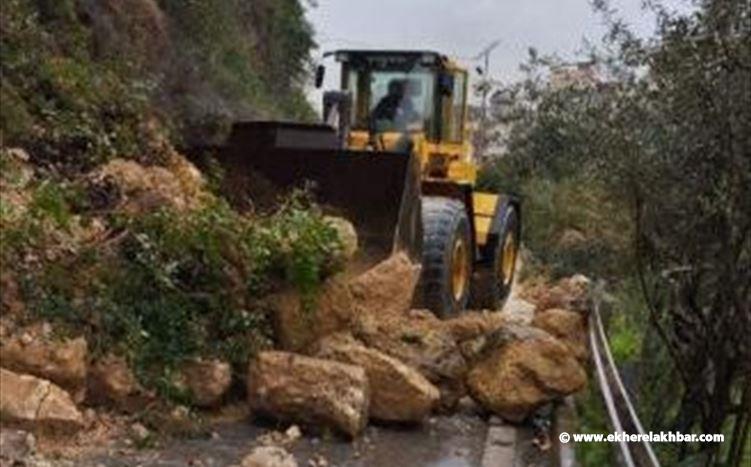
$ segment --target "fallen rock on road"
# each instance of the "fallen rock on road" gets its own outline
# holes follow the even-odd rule
[[[9,422],[31,429],[51,429],[69,433],[75,432],[84,427],[83,418],[69,394],[58,386],[48,381],[29,375],[15,373],[5,369],[0,369],[0,418],[4,424]]]
[[[88,353],[87,342],[83,337],[72,339],[56,341],[39,333],[25,332],[5,340],[0,347],[0,363],[3,367],[18,373],[25,373],[49,380],[71,392],[73,398],[77,401],[83,400],[85,393],[85,385],[87,373],[87,357]]]
[[[586,360],[588,356],[587,343],[587,336],[586,317],[581,313],[557,308],[553,308],[536,313],[532,325],[537,327],[545,331],[564,342],[571,350],[576,357],[581,361]]]
[[[353,328],[353,335],[367,346],[378,350],[401,361],[407,365],[418,370],[429,381],[438,387],[441,395],[440,406],[444,409],[451,409],[462,396],[466,394],[463,381],[467,369],[466,362],[455,339],[438,318],[427,312],[412,312],[408,315],[396,316],[389,315],[381,316],[367,314],[361,316]]]
[[[467,384],[470,394],[480,405],[512,422],[521,422],[536,409],[546,403],[582,389],[586,382],[586,373],[568,347],[558,339],[539,329],[520,325],[511,325],[500,329],[485,338],[483,343],[477,350],[477,354],[467,377]]]
[[[586,310],[587,306],[589,286],[591,281],[584,275],[579,274],[559,280],[557,283],[551,286],[545,283],[530,287],[522,291],[521,297],[533,303],[538,311],[542,311],[553,308],[576,310]]]
[[[298,465],[294,457],[283,448],[275,446],[262,446],[256,448],[242,460],[241,467],[297,467]]]
[[[367,348],[348,334],[341,333],[332,335],[320,342],[316,357],[340,361],[361,367],[366,371],[371,390],[370,413],[371,418],[384,421],[419,422],[429,414],[440,398],[440,391],[417,371],[398,360],[372,348]]]
[[[350,280],[344,273],[327,278],[316,295],[314,303],[304,303],[298,291],[294,289],[285,290],[270,297],[267,302],[272,311],[276,338],[281,350],[308,353],[317,341],[333,333],[350,329],[355,319],[363,315],[380,317],[403,316],[409,311],[414,289],[419,279],[420,266],[412,263],[406,254],[400,253],[390,257]]]
[[[299,292],[293,289],[271,296],[268,301],[274,312],[274,322],[275,334],[279,345],[283,350],[301,352],[305,351],[319,339],[327,335],[347,328],[351,320],[354,301],[352,294],[346,280],[340,274],[326,280],[317,295],[314,305],[308,307],[302,302]]]
[[[247,384],[248,401],[252,411],[283,421],[300,422],[314,427],[319,425],[331,427],[354,438],[363,430],[367,423],[370,395],[370,387],[364,370],[359,367],[334,361],[308,357],[287,352],[273,351],[260,352],[250,363]]]
[[[403,316],[411,307],[414,291],[420,276],[420,265],[413,263],[405,253],[398,253],[377,264],[351,281],[350,288],[354,297],[357,314],[373,314],[379,316]]]

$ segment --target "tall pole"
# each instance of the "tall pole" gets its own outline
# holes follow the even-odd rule
[[[490,50],[486,50],[484,54],[484,81],[482,97],[482,118],[483,138],[484,136],[487,120],[487,97],[489,93],[490,84],[489,81],[489,66]]]
[[[484,150],[487,143],[487,100],[490,89],[490,78],[489,74],[490,60],[490,53],[500,45],[501,41],[499,39],[493,41],[480,52],[474,59],[475,60],[483,59],[484,63],[483,74],[484,79],[482,85],[481,119],[481,141],[482,149]]]

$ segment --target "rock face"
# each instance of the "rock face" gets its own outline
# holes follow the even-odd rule
[[[465,393],[463,380],[467,369],[466,362],[456,341],[450,332],[438,318],[428,312],[414,312],[409,315],[399,316],[389,316],[361,315],[353,330],[353,335],[367,346],[378,350],[405,363],[409,366],[416,369],[432,383],[440,389],[441,395],[440,405],[444,408],[451,408]]]
[[[283,448],[276,446],[262,446],[256,448],[242,460],[241,467],[297,467],[298,465],[293,456]]]
[[[404,315],[411,307],[414,291],[420,276],[420,266],[411,262],[408,256],[402,252],[388,258],[354,279],[350,284],[358,314],[374,314],[379,316],[390,315]]]
[[[585,317],[580,313],[562,309],[553,308],[537,313],[531,325],[542,329],[565,343],[579,360],[584,360],[588,357],[587,342],[587,330]]]
[[[125,406],[129,405],[129,400],[137,394],[139,390],[139,385],[127,362],[124,358],[115,355],[109,354],[92,365],[89,372],[88,387],[88,400],[93,403],[101,404],[106,403],[113,403],[120,406]]]
[[[3,388],[0,392],[0,417],[4,423],[9,422],[32,428],[53,429],[68,432],[76,431],[84,427],[83,417],[76,407],[69,394],[59,387],[51,382],[28,375],[18,374],[5,369],[0,369],[0,384]]]
[[[42,336],[32,336],[29,332],[6,340],[0,347],[0,365],[15,372],[26,373],[54,382],[70,392],[76,401],[83,400],[85,393],[85,384],[87,373],[87,357],[88,353],[86,340],[82,337],[61,341],[53,341]]]
[[[261,353],[249,364],[248,379],[248,399],[251,410],[277,419],[332,427],[350,436],[354,437],[362,431],[367,423],[370,395],[370,389],[365,371],[359,367],[329,360],[318,359],[285,352],[270,351]]]
[[[316,356],[362,367],[365,371],[371,387],[370,417],[385,421],[418,422],[428,415],[439,399],[440,391],[417,371],[409,367],[400,361],[377,350],[365,347],[348,334],[333,334],[320,343]]]
[[[194,404],[200,407],[213,407],[219,404],[229,389],[232,381],[231,367],[228,363],[216,359],[212,360],[197,360],[188,362],[183,365],[181,369],[182,378],[185,385],[190,392]]]
[[[500,329],[487,337],[467,377],[467,384],[471,397],[485,408],[513,422],[520,422],[537,408],[550,401],[580,390],[586,383],[586,373],[565,344],[540,329],[516,325],[511,325]]]
[[[315,302],[308,307],[302,302],[299,293],[292,290],[272,296],[269,300],[269,304],[274,312],[274,321],[275,333],[279,345],[282,349],[292,351],[303,351],[320,338],[348,327],[351,320],[354,303],[352,294],[343,276],[335,276],[330,278],[323,284]]]

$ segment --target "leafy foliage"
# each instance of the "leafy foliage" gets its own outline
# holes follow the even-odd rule
[[[30,319],[45,318],[74,333],[84,332],[94,352],[98,354],[114,351],[129,356],[145,385],[159,389],[167,396],[180,398],[170,385],[169,374],[185,359],[196,356],[223,358],[242,372],[251,354],[271,344],[271,327],[261,299],[271,291],[288,283],[297,286],[303,297],[314,299],[318,285],[338,268],[342,247],[336,232],[317,210],[297,194],[274,213],[262,218],[249,218],[234,211],[223,201],[217,200],[196,211],[186,213],[163,209],[148,215],[128,216],[119,214],[111,221],[112,235],[97,243],[86,242],[86,235],[68,238],[73,248],[46,261],[26,265],[22,272],[30,307],[34,312]],[[4,259],[47,254],[52,244],[48,238],[36,243],[22,238],[30,229],[49,224],[59,229],[70,211],[58,189],[43,184],[36,188],[29,222],[2,226],[3,237],[19,239],[4,246]]]

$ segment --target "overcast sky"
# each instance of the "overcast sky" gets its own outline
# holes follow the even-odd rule
[[[308,7],[308,16],[316,31],[316,39],[320,46],[319,52],[339,48],[377,48],[434,49],[456,58],[466,65],[474,65],[471,59],[489,43],[497,39],[502,42],[491,57],[491,75],[499,79],[508,80],[518,76],[518,64],[525,59],[530,46],[537,48],[542,54],[555,53],[567,60],[574,60],[584,38],[597,41],[602,37],[605,31],[601,18],[592,11],[589,0],[317,0],[318,7]],[[640,35],[651,35],[654,30],[654,17],[640,8],[641,0],[614,0],[612,4]],[[666,0],[668,6],[685,10],[689,8],[687,0]],[[335,73],[328,73],[327,85],[336,86]]]

